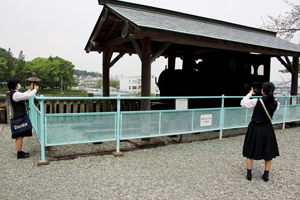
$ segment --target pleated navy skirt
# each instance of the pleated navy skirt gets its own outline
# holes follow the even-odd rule
[[[272,123],[271,125],[271,122],[267,123],[259,123],[251,121],[248,127],[248,129],[245,137],[243,149],[243,156],[251,159],[260,160],[262,159],[267,160],[271,160],[277,156],[279,156],[279,152],[276,138]]]

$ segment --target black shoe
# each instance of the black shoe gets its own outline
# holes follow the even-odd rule
[[[26,153],[22,151],[17,153],[17,158],[19,159],[26,158],[30,157],[30,154],[28,153]]]
[[[266,177],[262,175],[261,179],[262,178],[265,182],[268,182],[269,181],[268,177]]]
[[[251,181],[252,177],[253,176],[246,176],[247,180]]]

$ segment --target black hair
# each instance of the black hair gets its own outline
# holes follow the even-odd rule
[[[269,82],[265,82],[264,84],[263,82],[262,88],[264,92],[267,96],[266,102],[273,110],[275,107],[275,102],[274,104],[275,99],[273,93],[274,93],[275,85],[273,83]]]
[[[8,88],[11,90],[15,90],[15,89],[19,82],[20,84],[21,82],[21,80],[15,77],[14,77],[10,78],[10,79],[8,83]]]

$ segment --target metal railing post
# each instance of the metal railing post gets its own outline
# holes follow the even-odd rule
[[[283,119],[283,131],[285,128],[286,117],[287,111],[287,96],[289,95],[286,95],[285,100],[284,114]]]
[[[44,99],[43,99],[41,100],[40,101],[40,122],[39,126],[40,126],[41,147],[41,160],[40,160],[36,163],[39,165],[45,165],[49,164],[49,161],[45,159],[45,121],[44,104]],[[40,97],[44,97],[44,95],[40,95]]]
[[[117,145],[116,152],[119,153],[120,151],[120,115],[121,109],[120,111],[121,105],[120,94],[118,94],[117,105]]]
[[[30,120],[33,121],[32,112],[33,107],[32,106],[32,101],[35,101],[33,99],[35,98],[33,97],[28,100],[29,106],[29,111],[28,112]],[[32,132],[34,132],[34,127],[32,127]]]
[[[40,125],[41,129],[40,127],[41,134],[40,132],[41,136],[41,157],[42,161],[45,161],[45,137],[44,132],[45,134],[44,129],[44,100],[40,100]],[[43,97],[43,95],[40,95],[40,97]]]
[[[222,136],[224,124],[224,93],[222,96],[221,106],[220,121],[220,134],[219,139],[222,139]]]

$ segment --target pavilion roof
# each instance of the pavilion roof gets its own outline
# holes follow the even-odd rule
[[[275,56],[288,55],[300,55],[300,46],[276,37],[277,33],[261,29],[241,25],[208,18],[148,6],[136,4],[113,0],[99,0],[100,4],[104,5],[102,12],[85,48],[86,52],[93,51],[102,51],[110,46],[109,39],[114,40],[115,50],[121,52],[123,48],[124,53],[135,53],[129,45],[132,45],[130,39],[140,39],[147,36],[151,37],[152,41],[161,42],[170,42],[185,45],[192,45],[200,47],[209,48],[261,53]],[[120,38],[122,29],[122,23],[128,22],[131,26],[128,40]],[[107,13],[109,13],[108,20],[103,19]],[[127,45],[120,47],[117,46],[127,42]],[[118,37],[120,41],[116,41]]]

